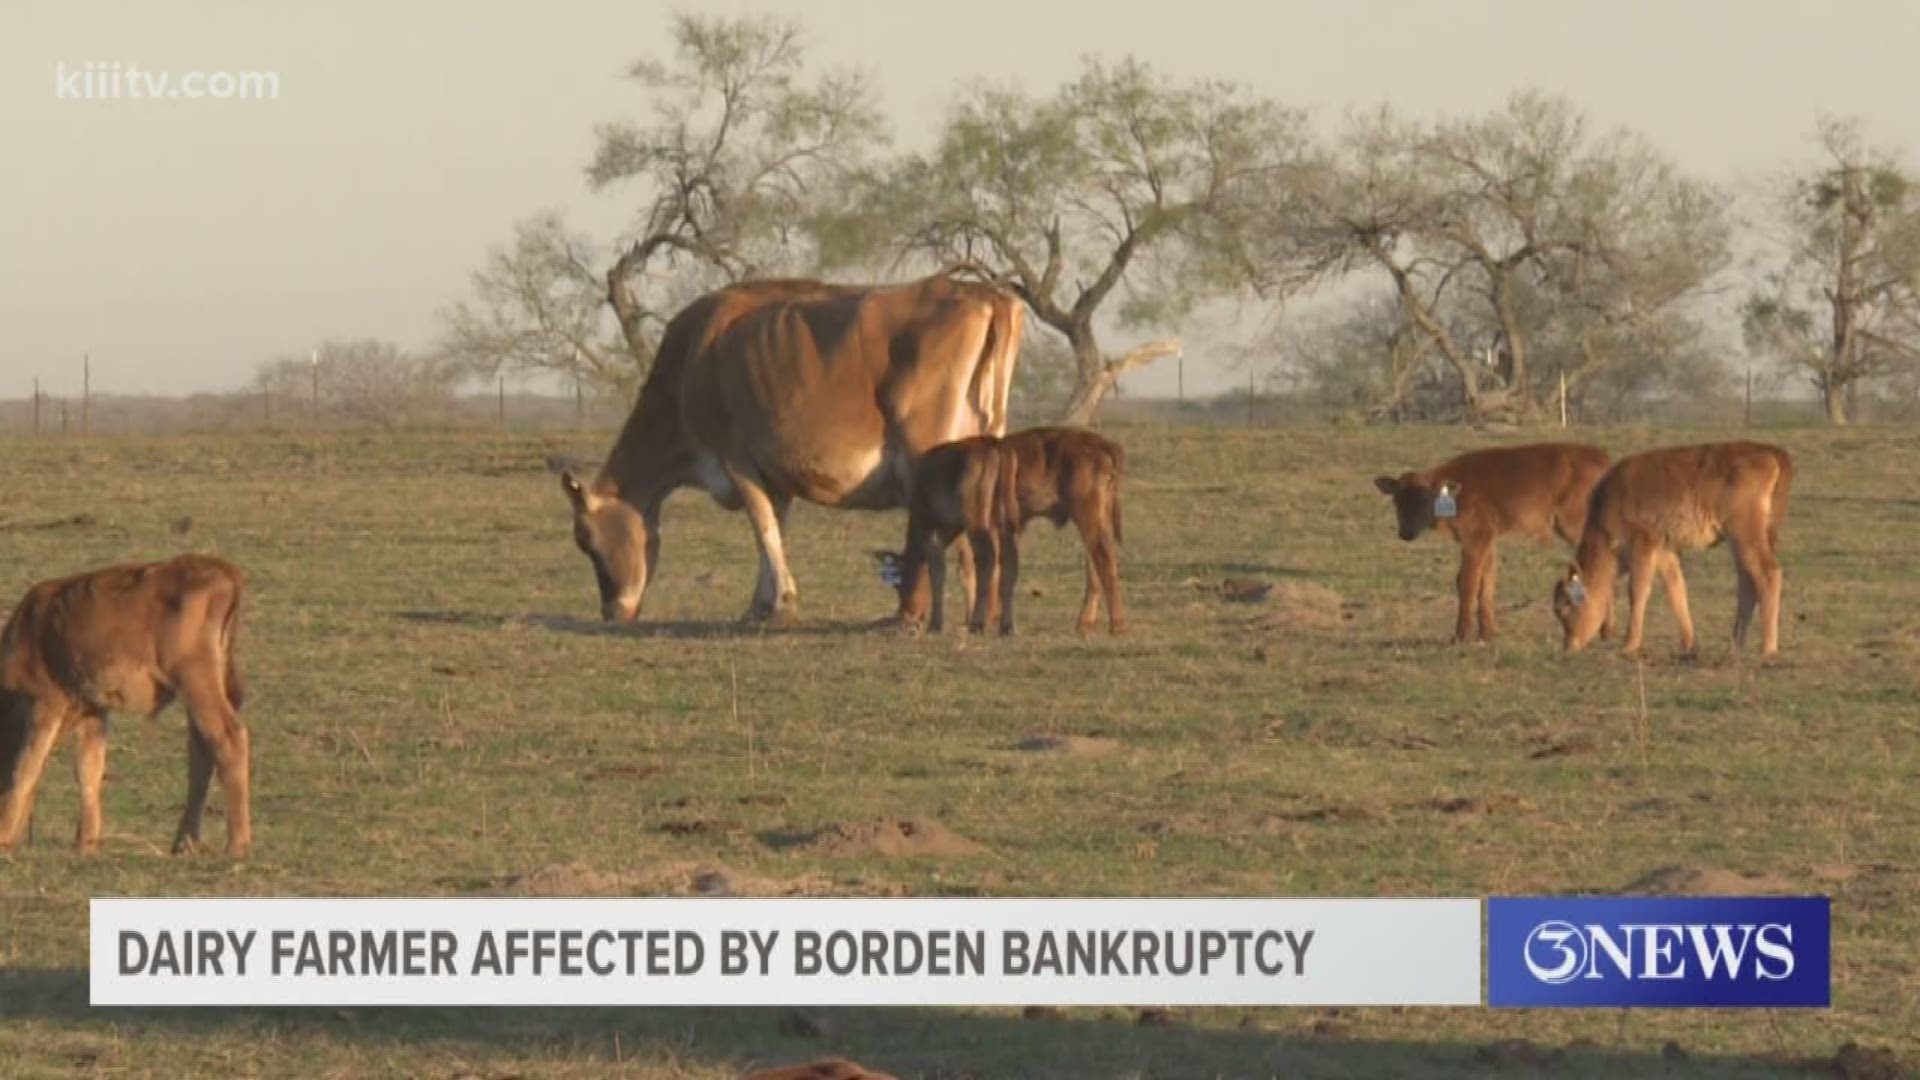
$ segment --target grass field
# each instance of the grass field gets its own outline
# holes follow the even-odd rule
[[[902,1077],[1266,1077],[1508,1074],[1792,1076],[1851,1041],[1920,1062],[1920,488],[1920,434],[1864,431],[1779,431],[1800,465],[1783,549],[1787,586],[1780,662],[1730,655],[1733,575],[1724,551],[1687,558],[1702,660],[1678,663],[1671,615],[1655,607],[1644,664],[1599,651],[1562,657],[1546,597],[1563,551],[1513,543],[1502,554],[1502,640],[1493,648],[1451,648],[1453,547],[1437,538],[1404,545],[1370,480],[1490,440],[1464,432],[1117,428],[1130,456],[1123,569],[1135,632],[1082,643],[1069,630],[1080,587],[1077,539],[1037,528],[1027,540],[1020,638],[896,637],[862,629],[891,606],[865,551],[897,542],[904,516],[796,510],[789,545],[804,615],[792,630],[739,630],[755,569],[747,523],[686,492],[668,504],[662,574],[638,628],[603,629],[587,563],[571,547],[565,503],[542,457],[601,454],[610,436],[282,436],[0,443],[0,597],[77,568],[201,548],[241,562],[255,588],[240,642],[256,748],[254,859],[164,856],[184,786],[182,715],[116,725],[102,854],[73,856],[74,785],[64,748],[37,807],[37,843],[0,860],[0,1076],[731,1077],[748,1067],[841,1053]],[[1833,895],[1835,1007],[1829,1011],[1209,1010],[1178,1013],[1162,1027],[1114,1009],[1033,1021],[1011,1011],[832,1010],[810,1036],[765,1010],[88,1010],[85,899],[102,895],[776,894],[1416,896],[1746,886]],[[935,819],[974,844],[902,858],[816,833],[888,817]],[[1617,453],[1722,434],[1614,430],[1582,434]],[[1274,583],[1265,601],[1232,603],[1217,588],[1228,577]],[[1031,735],[1079,736],[1037,752],[1016,746]]]

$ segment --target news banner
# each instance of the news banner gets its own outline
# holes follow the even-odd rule
[[[1823,897],[1524,897],[1408,899],[556,898],[95,898],[90,905],[90,996],[96,1006],[821,1005],[1005,1006],[1026,1005],[1653,1007],[1825,1007],[1831,1003],[1830,901]]]

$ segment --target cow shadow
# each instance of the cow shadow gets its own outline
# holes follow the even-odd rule
[[[647,639],[698,640],[746,639],[769,636],[848,637],[866,635],[885,628],[880,621],[842,619],[818,621],[805,619],[782,623],[751,623],[743,621],[642,620],[625,624],[566,614],[536,613],[505,615],[495,612],[432,610],[409,610],[398,613],[398,618],[407,622],[480,629],[520,626],[585,637]]]
[[[356,1056],[407,1053],[470,1065],[481,1062],[552,1065],[556,1053],[571,1061],[674,1061],[682,1068],[733,1072],[841,1055],[907,1080],[963,1076],[1082,1080],[1119,1076],[1194,1077],[1286,1075],[1296,1077],[1542,1075],[1590,1077],[1673,1075],[1679,1059],[1684,1075],[1702,1080],[1839,1074],[1849,1053],[1880,1061],[1882,1052],[1842,1049],[1837,1057],[1722,1055],[1608,1049],[1587,1039],[1551,1046],[1511,1034],[1530,1027],[1522,1009],[1506,1013],[1482,1041],[1419,1041],[1354,1034],[1369,1021],[1369,1010],[1327,1008],[1198,1010],[1056,1009],[969,1011],[928,1008],[778,1008],[539,1006],[512,1008],[396,1007],[92,1007],[83,968],[0,970],[0,1029],[18,1023],[79,1032],[110,1026],[115,1038],[90,1045],[77,1063],[71,1041],[43,1039],[12,1064],[116,1071],[155,1044],[203,1057],[220,1052],[223,1041],[242,1041],[255,1051],[277,1045],[290,1053]],[[1879,1075],[1900,1075],[1889,1057]],[[1205,1027],[1192,1022],[1211,1010]],[[1222,1012],[1238,1027],[1219,1024]]]

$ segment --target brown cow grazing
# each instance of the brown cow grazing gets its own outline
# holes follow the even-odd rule
[[[1457,579],[1458,605],[1454,641],[1467,642],[1472,636],[1477,611],[1479,641],[1495,638],[1496,543],[1501,536],[1515,532],[1545,543],[1555,534],[1571,546],[1578,541],[1585,522],[1589,495],[1607,469],[1610,459],[1604,450],[1579,444],[1548,443],[1466,452],[1434,468],[1374,479],[1377,489],[1393,498],[1401,540],[1412,541],[1431,529],[1446,532],[1458,541],[1462,553]]]
[[[943,549],[964,533],[974,554],[975,578],[968,583],[969,626],[976,631],[995,618],[1003,635],[1014,630],[1013,604],[1019,573],[1018,533],[1028,521],[1044,517],[1059,527],[1071,520],[1078,528],[1086,551],[1086,589],[1077,625],[1082,635],[1092,632],[1102,596],[1106,603],[1111,633],[1125,633],[1126,618],[1118,580],[1118,550],[1123,531],[1119,486],[1125,455],[1118,445],[1089,431],[1061,428],[1034,428],[1001,438],[977,437],[937,447],[925,456],[916,477],[905,545],[898,571],[902,621],[915,625],[926,611],[926,600],[931,592],[931,628],[941,628],[944,585]]]
[[[1779,526],[1786,514],[1793,471],[1791,456],[1780,447],[1750,442],[1731,442],[1662,449],[1624,458],[1612,468],[1594,490],[1586,524],[1572,564],[1553,590],[1553,608],[1565,631],[1565,648],[1575,651],[1587,645],[1610,616],[1616,577],[1623,562],[1629,573],[1630,619],[1623,650],[1630,653],[1641,648],[1647,600],[1657,571],[1680,627],[1683,655],[1693,656],[1697,644],[1677,552],[1702,549],[1729,540],[1739,583],[1733,638],[1743,646],[1756,606],[1760,611],[1763,655],[1776,654],[1783,575],[1777,555]]]
[[[687,485],[702,488],[723,507],[748,513],[760,554],[760,572],[748,615],[755,620],[791,618],[797,611],[797,590],[784,553],[784,522],[795,498],[837,509],[888,509],[907,505],[917,460],[937,444],[978,434],[1003,434],[1010,383],[1020,342],[1025,308],[1012,294],[981,284],[935,277],[901,285],[860,289],[805,281],[756,281],[723,288],[693,301],[669,322],[637,403],[597,476],[586,483],[567,472],[561,482],[573,510],[575,543],[593,564],[604,619],[627,622],[638,616],[660,555],[662,504],[671,493]]]
[[[179,853],[198,844],[210,777],[217,766],[226,800],[228,854],[243,858],[250,845],[249,786],[249,732],[238,714],[244,690],[234,663],[233,645],[245,583],[243,572],[221,559],[189,553],[165,562],[110,568],[35,585],[17,605],[0,639],[0,850],[15,846],[29,818],[37,785],[54,745],[67,730],[77,731],[77,769],[81,808],[77,842],[83,853],[97,850],[101,831],[101,797],[109,712],[155,715],[180,696],[190,712],[188,794],[172,850]]]

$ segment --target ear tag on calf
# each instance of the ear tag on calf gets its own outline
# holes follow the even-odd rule
[[[1457,504],[1451,485],[1442,485],[1434,501],[1434,514],[1436,518],[1445,519],[1454,518],[1457,514]]]
[[[1587,597],[1587,591],[1582,581],[1575,579],[1568,583],[1567,594],[1572,603],[1577,606],[1585,604]]]
[[[878,565],[878,576],[883,583],[892,587],[898,587],[901,583],[901,571],[897,560],[887,560]]]

